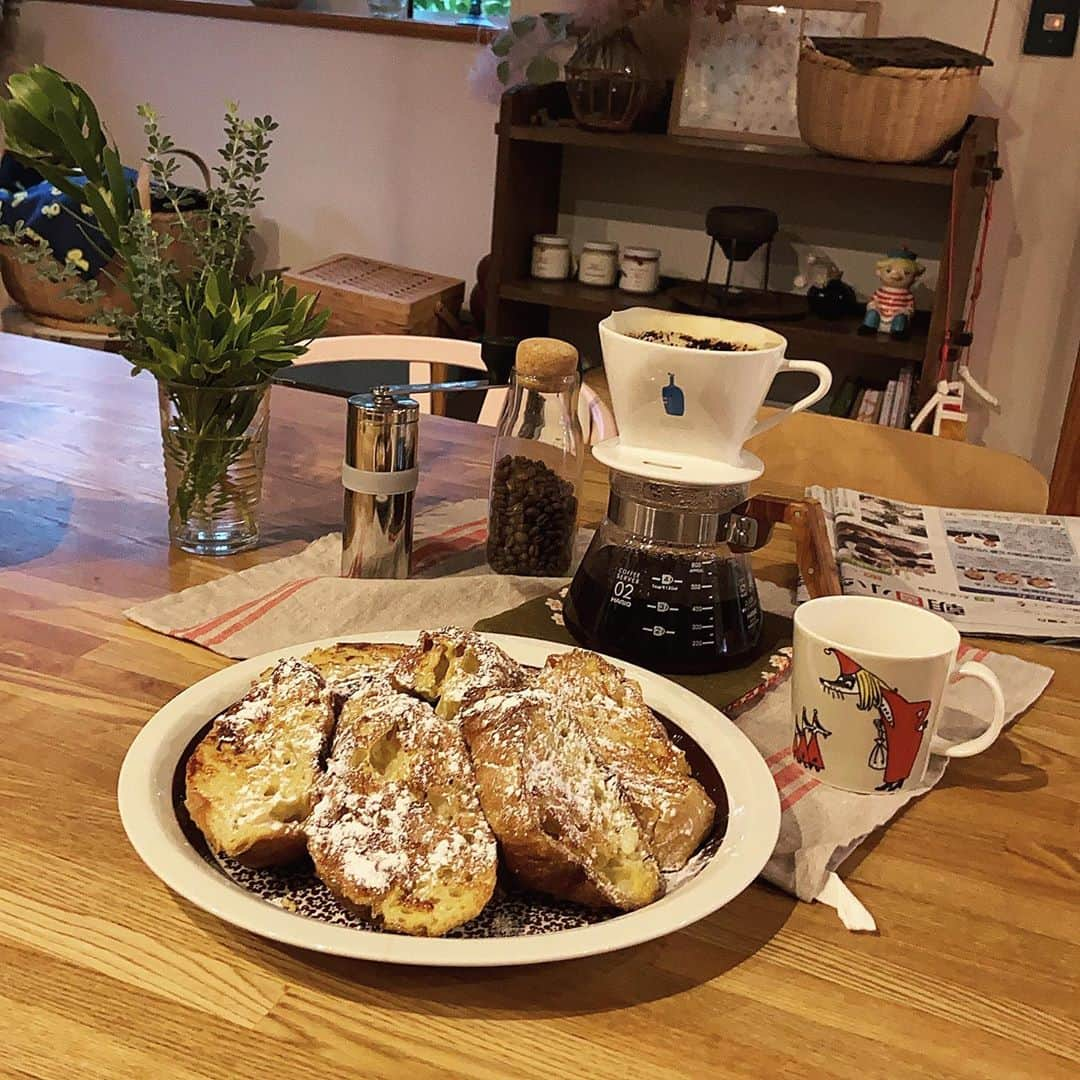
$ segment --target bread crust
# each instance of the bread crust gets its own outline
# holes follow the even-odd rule
[[[460,710],[492,693],[522,688],[529,681],[526,670],[501,649],[477,633],[453,627],[422,632],[416,646],[409,649],[392,669],[391,678],[397,688],[407,693],[415,694],[432,703],[442,717],[455,717]]]
[[[716,806],[692,775],[684,754],[671,741],[664,728],[645,701],[638,684],[617,667],[591,651],[577,650],[548,657],[537,683],[570,704],[595,756],[617,779],[640,823],[661,870],[671,871],[682,867],[712,829]]]
[[[340,710],[346,699],[359,688],[362,683],[392,667],[408,650],[408,646],[391,643],[340,642],[332,645],[315,649],[304,656],[303,660],[316,668],[323,676],[331,692],[336,714]]]
[[[283,660],[254,683],[249,693],[219,715],[187,761],[185,802],[189,815],[214,851],[254,868],[283,864],[299,858],[305,851],[304,823],[312,806],[322,758],[332,733],[334,717],[326,682],[315,668],[299,659]]]
[[[480,808],[473,767],[458,724],[439,715],[426,703],[398,692],[385,677],[376,677],[350,697],[343,707],[318,802],[308,822],[308,850],[320,878],[341,902],[378,920],[390,931],[423,936],[439,936],[479,915],[490,899],[496,883],[497,857],[496,841]]]
[[[525,886],[592,907],[631,909],[650,903],[663,891],[659,871],[643,839],[636,820],[616,784],[597,763],[572,715],[555,696],[537,687],[487,696],[461,712],[462,727],[474,762],[481,804],[499,843],[505,865]]]

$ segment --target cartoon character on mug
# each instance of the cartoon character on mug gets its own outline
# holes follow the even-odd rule
[[[833,697],[858,696],[857,708],[862,711],[876,711],[875,738],[868,760],[870,768],[883,770],[882,783],[876,787],[880,791],[897,791],[910,775],[918,756],[932,704],[930,700],[910,702],[882,679],[837,649],[827,647],[824,653],[834,655],[839,665],[839,675],[834,679],[820,678],[821,687]]]
[[[819,733],[826,740],[831,734],[820,722],[817,709],[813,711],[812,719],[808,721],[805,707],[803,707],[801,717],[796,717],[792,751],[795,761],[816,771],[821,771],[824,767],[824,761],[818,738]]]

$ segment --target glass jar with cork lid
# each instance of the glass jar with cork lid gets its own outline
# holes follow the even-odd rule
[[[552,338],[529,338],[518,345],[507,398],[497,427],[490,488],[487,559],[496,573],[535,576],[565,576],[570,570],[576,532],[578,498],[584,459],[584,439],[576,411],[576,398],[579,385],[577,351],[571,344]]]

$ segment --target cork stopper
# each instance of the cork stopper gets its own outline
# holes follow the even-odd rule
[[[556,389],[569,376],[577,374],[579,355],[577,349],[567,342],[555,338],[536,337],[522,340],[517,346],[515,368],[518,380],[525,385],[537,389]]]

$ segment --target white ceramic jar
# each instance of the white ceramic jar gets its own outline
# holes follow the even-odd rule
[[[568,238],[556,235],[538,234],[533,237],[531,265],[531,275],[535,278],[547,280],[566,280],[570,275],[571,258]]]
[[[658,290],[660,277],[659,266],[661,254],[660,249],[641,247],[628,247],[623,249],[619,261],[619,288],[627,292],[638,294],[651,294]]]
[[[579,262],[578,279],[582,284],[604,287],[611,287],[615,284],[618,272],[618,246],[615,242],[593,241],[584,243]]]

